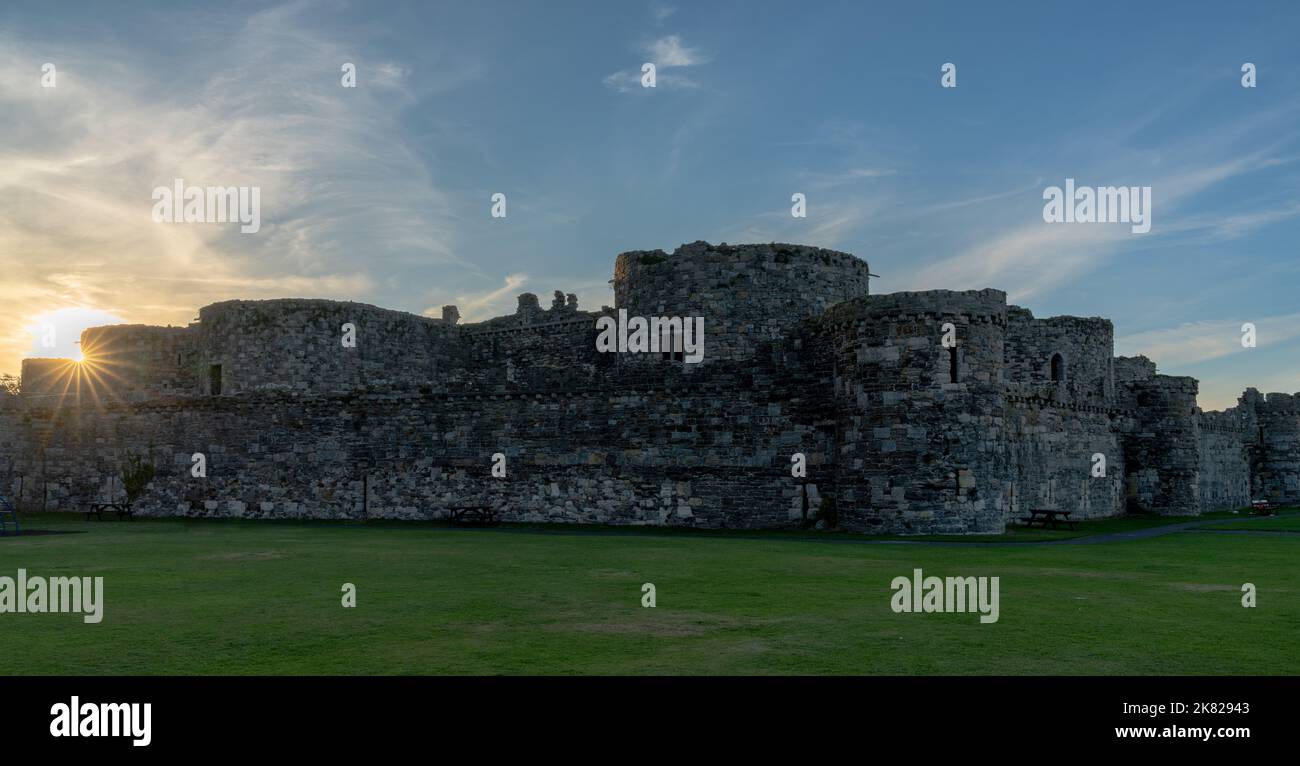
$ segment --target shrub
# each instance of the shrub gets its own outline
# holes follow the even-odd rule
[[[131,504],[141,495],[156,473],[154,464],[145,461],[144,456],[138,455],[128,452],[121,468],[122,484],[127,496],[127,503]]]

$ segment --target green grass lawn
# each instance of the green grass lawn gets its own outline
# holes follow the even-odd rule
[[[1131,541],[1078,545],[901,545],[864,543],[850,535],[799,533],[705,533],[541,528],[453,529],[441,526],[179,520],[83,522],[79,515],[23,515],[26,527],[74,533],[0,539],[0,575],[104,576],[104,622],[87,626],[78,615],[0,614],[0,674],[444,674],[448,673],[679,674],[825,673],[846,674],[1294,674],[1300,671],[1300,535],[1234,535],[1196,530]],[[894,614],[889,581],[918,567],[937,576],[999,576],[1000,621],[981,625],[976,614]],[[1086,523],[1078,533],[1017,530],[1000,539],[1026,541],[1140,528],[1187,519],[1138,519]],[[1242,528],[1296,528],[1300,515],[1292,514]],[[1258,587],[1258,608],[1242,608],[1240,587],[1247,581]],[[642,583],[657,585],[657,608],[640,606]],[[358,607],[341,608],[341,585],[356,584]]]
[[[1282,514],[1275,517],[1250,519],[1237,518],[1233,520],[1215,524],[1210,527],[1216,529],[1239,530],[1245,529],[1252,530],[1282,532],[1300,532],[1300,514]]]

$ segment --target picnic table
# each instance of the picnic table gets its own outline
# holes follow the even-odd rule
[[[448,507],[448,520],[453,524],[465,526],[485,526],[497,524],[496,510],[490,505],[458,505]]]
[[[1036,521],[1041,527],[1046,528],[1050,525],[1050,529],[1056,529],[1059,524],[1068,525],[1071,530],[1075,529],[1076,522],[1069,519],[1071,511],[1062,511],[1054,509],[1029,509],[1030,516],[1021,519],[1027,527],[1032,527]]]
[[[125,517],[128,520],[133,520],[133,512],[130,507],[129,503],[117,502],[97,502],[89,504],[89,509],[85,512],[85,520],[88,522],[93,514],[97,520],[103,521],[102,513],[106,512],[117,512],[118,521]]]

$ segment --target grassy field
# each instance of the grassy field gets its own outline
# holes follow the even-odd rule
[[[1245,520],[1233,520],[1214,524],[1209,528],[1229,530],[1247,530],[1281,532],[1300,532],[1300,514],[1283,514],[1271,518],[1253,519],[1247,524],[1240,523]]]
[[[1033,542],[1140,529],[1186,519],[1122,519],[1084,524],[1077,533],[1017,530],[1000,539],[1028,544],[901,544],[838,534],[786,533],[713,533],[540,528],[454,529],[443,526],[177,520],[83,522],[79,515],[24,515],[26,527],[68,533],[0,539],[0,575],[105,577],[104,622],[87,626],[78,614],[0,614],[0,674],[787,674],[1294,674],[1300,671],[1300,534],[1300,513],[1267,520],[1214,517],[1211,526],[1279,532],[1243,535],[1196,529],[1136,540],[1084,544]],[[890,610],[890,581],[919,567],[929,576],[1000,576],[1000,620],[981,625],[977,614],[896,614]],[[1258,608],[1242,608],[1240,586],[1248,581],[1258,587]],[[341,608],[341,586],[356,584],[358,607]],[[640,606],[643,582],[657,586],[657,608]]]

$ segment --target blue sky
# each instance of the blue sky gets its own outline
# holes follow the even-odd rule
[[[1113,318],[1120,353],[1149,353],[1165,373],[1197,376],[1205,408],[1229,406],[1244,386],[1300,391],[1300,258],[1300,46],[1300,5],[1228,4],[1016,3],[561,2],[169,3],[12,4],[0,9],[0,357],[0,371],[17,371],[17,358],[35,354],[29,329],[46,313],[75,306],[133,322],[184,324],[215,299],[302,296],[349,299],[418,312],[457,302],[470,320],[511,312],[518,292],[576,292],[586,308],[613,302],[607,284],[616,253],[695,241],[795,241],[853,252],[880,274],[872,290],[1001,288],[1038,315],[1098,315]],[[261,186],[263,229],[253,236],[219,224],[176,226],[150,221],[151,189],[179,177],[198,185]],[[1084,186],[1152,186],[1152,232],[1134,235],[1126,225],[1044,224],[1042,191],[1071,177]],[[658,62],[658,88],[639,87],[640,66]],[[38,86],[43,62],[57,64],[57,88]],[[940,88],[940,65],[957,64],[957,88]],[[357,88],[339,87],[342,63],[357,64]],[[507,194],[508,218],[491,218],[489,197]],[[807,219],[788,214],[794,192],[808,195]],[[1258,326],[1258,348],[1240,347],[1243,322]],[[1258,88],[1240,87],[1242,63],[1257,65]]]

